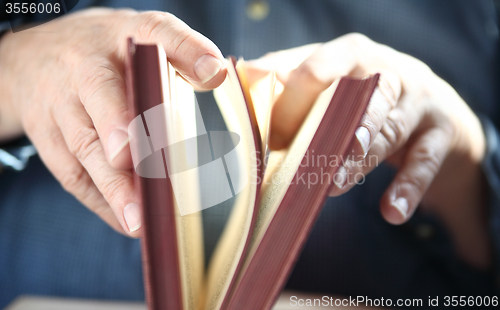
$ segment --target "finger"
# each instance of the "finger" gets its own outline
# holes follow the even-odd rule
[[[357,157],[351,154],[346,154],[346,156],[341,159],[341,166],[334,175],[333,180],[334,186],[331,187],[329,195],[332,197],[337,197],[351,190],[354,186],[363,184],[367,175],[382,163],[387,158],[388,154],[392,150],[387,149],[384,139],[380,133],[376,137],[367,155],[361,160],[355,160]]]
[[[398,225],[407,221],[415,211],[423,196],[439,171],[450,147],[451,135],[448,131],[440,127],[435,127],[423,133],[408,150],[406,157],[403,163],[391,184],[384,194],[381,200],[381,211],[383,216],[387,222]]]
[[[244,63],[247,80],[248,85],[251,86],[258,81],[263,78],[272,71],[267,69],[263,68],[248,66],[245,61],[245,63]]]
[[[366,175],[367,175],[381,163],[403,148],[419,125],[423,111],[415,105],[411,104],[412,100],[405,97],[400,101],[399,105],[390,111],[382,128],[376,136],[367,154],[363,160],[357,161],[355,156],[347,153],[345,158],[341,158],[344,170],[340,169],[337,173],[344,177],[337,176],[331,189],[330,196],[338,196],[343,194],[362,181]]]
[[[107,160],[100,140],[90,118],[80,103],[68,103],[60,105],[54,111],[54,118],[61,131],[69,150],[79,161],[89,174],[98,189],[108,203],[118,221],[124,230],[132,237],[138,237],[142,234],[141,226],[142,222],[139,201],[134,189],[131,170],[117,170],[111,167]]]
[[[130,169],[132,166],[132,162],[127,131],[130,115],[129,115],[125,92],[125,82],[118,68],[109,59],[102,57],[92,57],[85,60],[77,73],[78,79],[78,87],[80,99],[92,121],[102,143],[109,163],[115,168],[120,169]]]
[[[72,194],[76,198],[85,206],[95,213],[109,225],[117,231],[121,233],[125,233],[108,204],[93,182],[87,172],[80,163],[69,151],[61,133],[55,124],[46,124],[42,125],[33,123],[36,127],[28,131],[28,135],[35,146],[41,158],[44,163],[54,176],[61,184],[65,190]]]
[[[352,140],[350,147],[352,151],[353,160],[358,161],[365,158],[375,138],[382,128],[390,111],[396,106],[400,96],[401,90],[401,86],[398,76],[390,72],[382,72],[377,86],[371,98],[365,114],[364,114],[360,124],[355,133],[355,139]]]
[[[357,59],[354,53],[350,52],[347,40],[335,40],[328,43],[321,45],[314,53],[291,72],[285,84],[284,91],[274,104],[271,116],[270,147],[273,149],[282,149],[288,145],[299,128],[317,97],[321,92],[331,85],[334,80],[342,76],[350,74],[357,67]]]
[[[214,43],[204,36],[192,29],[182,21],[173,15],[168,13],[151,11],[138,14],[132,24],[133,29],[124,32],[122,50],[124,56],[126,51],[125,38],[131,35],[136,39],[138,43],[161,43],[164,48],[169,60],[176,69],[192,84],[198,88],[203,89],[212,89],[218,86],[224,81],[226,73],[225,66],[225,62],[221,52]]]
[[[271,52],[257,59],[245,61],[245,66],[249,74],[260,74],[264,76],[272,71],[276,71],[277,75],[282,83],[286,82],[289,72],[296,68],[316,50],[322,45],[319,43],[315,43],[280,51]]]

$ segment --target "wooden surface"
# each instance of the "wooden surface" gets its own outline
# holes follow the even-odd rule
[[[95,300],[46,297],[34,296],[21,296],[3,310],[84,310],[145,310],[147,309],[144,303],[124,302],[103,301]],[[295,296],[302,299],[321,299],[324,295],[307,294],[287,291],[282,293],[279,300],[273,308],[273,310],[306,310],[329,309],[349,309],[353,308],[360,309],[383,309],[372,307],[351,307],[347,306],[343,307],[309,306],[293,306],[290,301],[290,296]]]

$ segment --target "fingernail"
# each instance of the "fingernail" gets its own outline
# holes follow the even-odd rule
[[[110,162],[114,162],[113,161],[122,150],[127,146],[129,142],[129,138],[127,133],[121,130],[116,130],[112,132],[108,138],[108,148],[109,158]]]
[[[340,189],[343,187],[346,181],[347,177],[347,171],[344,166],[340,166],[337,171],[337,172],[334,176],[334,184]]]
[[[367,128],[366,128],[362,126],[356,130],[355,134],[359,143],[360,143],[362,149],[364,154],[364,156],[365,158],[367,154],[369,149],[370,139],[370,134]]]
[[[124,207],[124,217],[130,233],[138,230],[141,226],[141,214],[139,205],[136,203],[130,203]]]
[[[220,71],[222,66],[222,62],[218,59],[211,55],[205,54],[198,59],[194,65],[194,69],[195,73],[202,83],[204,84],[211,80]]]
[[[406,219],[408,211],[408,207],[409,208],[407,199],[403,197],[399,197],[391,204],[400,212],[404,219]]]

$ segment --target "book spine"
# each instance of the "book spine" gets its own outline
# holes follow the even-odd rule
[[[150,310],[183,309],[178,253],[173,190],[169,178],[148,178],[140,177],[134,171],[134,188],[140,195],[142,202],[143,237],[141,241],[142,260],[144,284],[147,304]],[[153,107],[162,103],[161,82],[158,49],[157,45],[137,45],[129,38],[128,45],[128,57],[126,65],[126,75],[128,102],[133,112],[132,119]],[[168,176],[165,153],[160,150],[164,163],[165,175]],[[144,117],[141,115],[148,137],[149,133]],[[147,159],[140,163],[147,164]]]

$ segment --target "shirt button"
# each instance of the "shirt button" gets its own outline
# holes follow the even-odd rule
[[[416,227],[415,233],[417,237],[418,238],[422,240],[428,240],[432,238],[435,234],[435,230],[431,225],[427,224],[421,224]]]
[[[253,0],[247,5],[246,10],[246,14],[248,18],[254,21],[261,21],[263,20],[269,15],[270,7],[268,2],[263,0]]]

